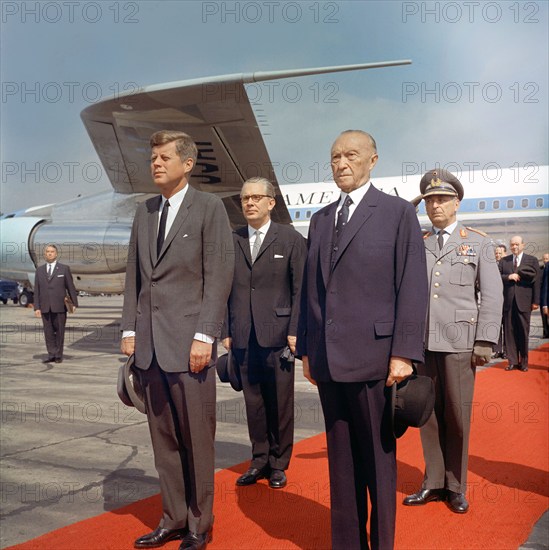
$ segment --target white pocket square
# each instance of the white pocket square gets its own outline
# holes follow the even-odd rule
[[[64,274],[59,274],[61,275],[57,275],[57,277],[64,277]]]
[[[184,234],[186,235],[183,235],[183,239],[184,238],[188,237],[188,234]]]
[[[284,256],[283,255],[275,254],[274,253],[274,258],[277,259],[284,258]]]

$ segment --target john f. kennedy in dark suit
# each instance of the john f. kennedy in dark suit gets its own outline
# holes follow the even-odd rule
[[[412,361],[422,361],[427,295],[427,273],[421,232],[414,206],[403,199],[380,192],[370,181],[370,173],[378,159],[376,144],[371,135],[360,130],[342,132],[331,148],[331,163],[334,179],[341,191],[340,200],[314,214],[310,225],[296,353],[302,356],[304,375],[318,387],[326,425],[331,499],[332,548],[336,550],[369,549],[366,527],[368,517],[367,493],[371,502],[370,527],[370,544],[373,549],[392,549],[394,545],[396,502],[396,441],[391,427],[390,386],[412,375]]]
[[[275,192],[271,183],[263,178],[251,178],[244,183],[241,193],[242,211],[249,224],[234,232],[235,272],[228,307],[227,337],[223,342],[227,348],[231,347],[233,355],[240,368],[245,401],[249,434],[252,445],[252,458],[249,470],[237,479],[237,485],[249,485],[268,477],[270,488],[283,488],[287,482],[285,471],[288,467],[293,447],[294,415],[294,362],[281,357],[287,348],[295,352],[301,286],[306,250],[305,240],[293,227],[272,222],[269,216],[275,205]]]
[[[180,550],[204,550],[211,539],[214,478],[214,453],[216,381],[215,360],[215,339],[220,335],[234,267],[233,244],[227,214],[221,201],[212,194],[198,191],[189,185],[190,176],[197,159],[197,147],[188,135],[177,131],[160,131],[150,136],[152,179],[162,194],[140,204],[136,213],[130,239],[122,322],[122,352],[128,355],[135,353],[135,365],[139,370],[144,391],[147,417],[162,498],[162,515],[158,528],[134,541],[135,548],[154,548],[176,539],[182,539]]]
[[[531,315],[531,311],[539,308],[541,280],[537,258],[524,252],[525,244],[521,236],[513,236],[510,241],[510,247],[512,254],[501,259],[499,266],[504,288],[504,337],[506,344],[506,351],[509,364],[506,370],[518,369],[524,372],[528,371],[528,347]]]
[[[43,252],[46,263],[36,269],[34,295],[34,304],[35,316],[42,318],[48,357],[44,362],[50,362],[61,363],[63,359],[64,340],[67,311],[64,297],[69,296],[74,306],[79,305],[70,267],[57,261],[58,251],[56,244],[48,244]]]

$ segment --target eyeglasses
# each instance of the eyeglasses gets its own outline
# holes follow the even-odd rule
[[[271,199],[274,198],[268,195],[254,194],[252,195],[245,195],[240,197],[241,202],[244,204],[248,202],[251,199],[253,203],[259,203],[262,198],[266,197]]]

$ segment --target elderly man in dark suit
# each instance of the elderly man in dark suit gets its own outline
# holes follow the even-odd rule
[[[289,464],[293,446],[294,416],[294,362],[281,357],[287,348],[295,352],[301,286],[306,250],[305,240],[293,227],[272,222],[270,216],[275,204],[275,191],[271,183],[263,178],[252,178],[245,182],[241,191],[242,211],[249,224],[234,232],[235,259],[235,272],[228,307],[227,337],[223,343],[227,349],[231,347],[241,373],[249,434],[252,445],[252,459],[249,470],[237,479],[236,485],[253,485],[258,479],[269,478],[270,488],[283,488],[287,482],[285,472]]]
[[[57,245],[49,244],[45,247],[44,256],[46,263],[37,269],[35,278],[34,299],[35,316],[42,318],[48,356],[43,362],[48,363],[52,362],[61,363],[63,359],[64,339],[67,311],[64,297],[68,295],[74,306],[78,305],[77,294],[69,266],[63,264],[57,261],[58,253]]]
[[[135,354],[135,364],[140,370],[156,466],[159,475],[163,512],[158,528],[134,541],[135,548],[155,548],[175,539],[182,539],[180,550],[204,550],[211,539],[214,473],[215,391],[215,339],[220,333],[234,268],[233,244],[227,214],[221,201],[214,195],[197,191],[188,183],[197,158],[197,147],[188,135],[174,131],[159,131],[151,136],[151,174],[162,194],[139,205],[132,228],[126,278],[122,324],[123,336],[121,348],[126,355]]]
[[[525,244],[521,236],[513,236],[510,241],[510,249],[512,254],[501,259],[499,267],[504,288],[504,334],[507,357],[509,362],[508,371],[516,369],[524,372],[528,371],[528,346],[530,326],[531,312],[539,308],[540,298],[540,276],[537,257],[524,253]]]
[[[493,344],[497,343],[500,329],[503,297],[501,283],[495,258],[493,240],[484,233],[463,225],[457,220],[457,213],[464,194],[463,186],[455,176],[446,170],[430,170],[420,180],[420,189],[433,230],[424,236],[425,251],[430,288],[429,305],[427,320],[425,363],[418,367],[418,373],[432,377],[435,387],[435,409],[427,422],[420,430],[425,462],[425,474],[420,492],[405,497],[403,504],[411,506],[423,505],[433,501],[444,501],[453,513],[466,513],[470,507],[466,498],[469,436],[476,368],[490,361]]]
[[[368,492],[372,504],[370,542],[373,549],[391,549],[394,545],[396,502],[396,441],[391,428],[390,386],[405,379],[413,372],[412,361],[423,361],[423,343],[427,297],[427,279],[421,232],[414,207],[403,199],[380,192],[370,181],[370,173],[379,158],[373,137],[364,131],[351,130],[341,133],[331,148],[331,162],[334,179],[341,191],[340,200],[320,210],[311,218],[298,333],[297,353],[302,356],[304,375],[318,386],[327,432],[331,501],[332,545],[333,550],[368,549],[366,530]]]

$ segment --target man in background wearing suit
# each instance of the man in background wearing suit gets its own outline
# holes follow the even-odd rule
[[[297,342],[297,354],[302,356],[304,376],[318,386],[326,426],[330,480],[332,546],[334,550],[369,549],[366,531],[368,492],[372,507],[370,519],[370,541],[372,549],[393,549],[396,507],[396,443],[391,424],[391,386],[413,374],[412,361],[423,361],[424,324],[427,302],[427,279],[421,232],[414,207],[403,199],[380,192],[370,181],[370,173],[378,159],[376,144],[371,135],[358,129],[342,132],[331,148],[331,163],[334,179],[341,191],[340,200],[325,207],[313,215],[310,225]]]
[[[442,170],[429,170],[420,180],[420,189],[433,230],[424,237],[425,252],[430,286],[425,348],[425,363],[418,367],[419,374],[430,376],[435,384],[435,408],[427,423],[420,429],[425,465],[425,472],[421,490],[405,498],[403,504],[411,506],[423,505],[432,501],[445,501],[450,510],[456,513],[467,513],[469,506],[465,494],[466,490],[470,425],[476,367],[481,366],[490,361],[493,344],[498,342],[502,313],[502,287],[495,258],[493,241],[483,232],[461,225],[457,219],[457,212],[464,193],[462,185],[452,173]]]
[[[231,348],[241,372],[249,435],[252,446],[252,459],[249,470],[237,479],[236,485],[252,485],[259,479],[268,478],[270,488],[283,488],[287,482],[285,471],[288,467],[293,447],[294,417],[294,362],[280,357],[288,346],[294,354],[296,340],[301,286],[306,250],[305,240],[293,227],[272,222],[270,216],[275,204],[275,191],[271,183],[263,178],[252,178],[245,182],[241,191],[242,211],[249,224],[234,232],[235,272],[228,307],[227,337],[223,342],[227,349]]]
[[[163,512],[158,528],[134,541],[135,548],[155,548],[175,539],[182,539],[180,550],[204,550],[211,539],[214,477],[215,393],[215,337],[219,338],[233,273],[234,262],[231,232],[225,208],[215,195],[198,191],[189,185],[190,176],[197,159],[197,147],[188,135],[174,131],[159,131],[150,137],[152,179],[162,193],[138,206],[131,233],[126,279],[122,323],[123,337],[120,349],[127,355],[135,354],[135,364],[140,370],[156,467],[159,475]]]
[[[55,244],[48,244],[44,251],[45,264],[39,267],[36,272],[34,295],[34,304],[35,316],[42,318],[48,357],[42,362],[47,363],[53,362],[61,363],[63,359],[64,338],[67,313],[65,298],[68,294],[74,306],[78,305],[77,294],[69,266],[63,264],[57,261],[58,250]]]
[[[546,312],[544,312],[541,306],[542,299],[540,297],[540,309],[542,321],[542,325],[543,329],[542,338],[546,339],[549,338],[549,319]],[[542,279],[542,285],[546,279],[546,275],[549,264],[549,253],[543,253],[543,262],[540,266],[541,275]]]
[[[539,307],[540,289],[540,277],[537,257],[524,253],[525,244],[521,236],[513,236],[510,241],[510,247],[512,254],[503,258],[500,262],[499,267],[504,288],[504,336],[506,344],[506,351],[509,364],[506,370],[518,369],[524,372],[528,371],[528,346],[530,326],[531,312]]]

